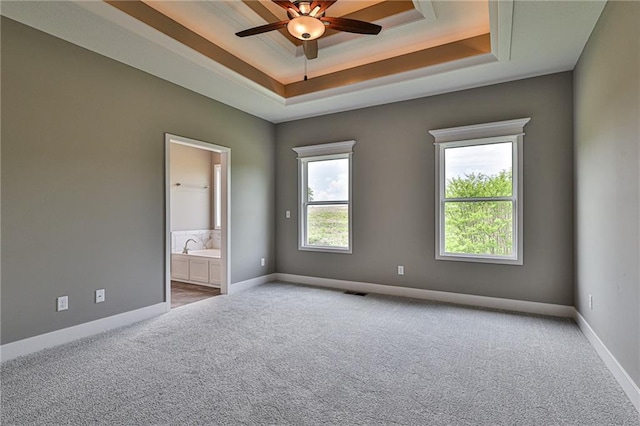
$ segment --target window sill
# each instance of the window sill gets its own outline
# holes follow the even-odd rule
[[[298,246],[299,251],[321,252],[325,253],[346,254],[352,254],[352,250],[349,248],[340,248],[324,247],[302,246]]]
[[[515,258],[495,257],[479,256],[459,254],[441,254],[435,256],[436,260],[467,262],[475,263],[496,264],[509,265],[522,266],[523,262],[522,258],[519,259]]]

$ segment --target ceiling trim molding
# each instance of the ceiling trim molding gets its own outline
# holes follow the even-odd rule
[[[423,15],[426,20],[431,21],[435,21],[437,18],[433,4],[432,0],[413,0],[414,8],[419,11]]]
[[[492,35],[491,45],[493,53],[499,61],[510,61],[511,57],[511,48],[513,24],[513,14],[514,4],[513,0],[489,0],[490,31]]]
[[[445,93],[447,92],[437,85],[429,86],[429,80],[442,78],[452,71],[465,72],[468,68],[486,66],[498,62],[492,52],[463,59],[392,75],[388,75],[374,80],[369,80],[319,92],[315,92],[305,95],[285,99],[285,106],[297,106],[299,110],[306,104],[323,104],[335,109],[336,113],[347,109],[341,109],[336,106],[342,99],[346,99],[353,95],[367,97],[370,106],[379,104],[368,95],[382,92],[395,94],[397,100],[405,100]],[[456,86],[455,90],[462,90],[472,88],[471,86]],[[296,114],[295,118],[305,118],[307,116]]]
[[[296,82],[285,85],[285,98],[289,98],[357,83],[365,81],[445,63],[480,55],[490,53],[491,49],[490,33],[485,34],[445,44],[355,67],[316,77],[303,81]]]
[[[285,95],[285,89],[284,85],[253,66],[243,61],[217,45],[149,6],[140,0],[127,1],[103,0],[108,4],[144,23],[224,66],[281,96]]]

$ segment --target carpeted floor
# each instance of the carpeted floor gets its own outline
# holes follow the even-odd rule
[[[1,368],[1,421],[2,425],[106,424],[132,425],[253,424],[303,425],[323,424],[344,425],[364,424],[441,425],[640,425],[640,416],[572,320],[514,314],[375,295],[360,297],[324,289],[271,283],[231,296],[215,297],[176,309],[158,318],[4,363]]]

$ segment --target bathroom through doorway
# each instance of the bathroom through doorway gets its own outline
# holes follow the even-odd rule
[[[165,140],[165,299],[167,310],[219,294],[227,294],[230,278],[230,148],[206,142],[166,133]]]

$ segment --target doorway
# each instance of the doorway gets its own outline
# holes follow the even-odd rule
[[[230,164],[231,148],[167,133],[165,137],[165,299],[167,311],[171,309],[172,277],[185,277],[179,280],[188,283],[219,287],[220,294],[227,294],[230,281]],[[187,177],[179,179],[171,175],[172,155],[177,158],[177,151],[186,149],[204,155],[211,154],[210,183]],[[208,229],[186,230],[176,228],[185,228],[184,223],[179,227],[174,224],[179,218],[184,216],[184,205],[179,212],[175,207],[176,201],[185,201],[184,196],[199,196],[208,191],[211,196],[211,201],[206,217],[209,224]],[[202,232],[210,232],[208,241]],[[219,252],[219,259],[215,258],[217,248]],[[193,227],[205,228],[203,225]],[[181,200],[174,199],[183,196]],[[191,274],[190,265],[193,270]]]

